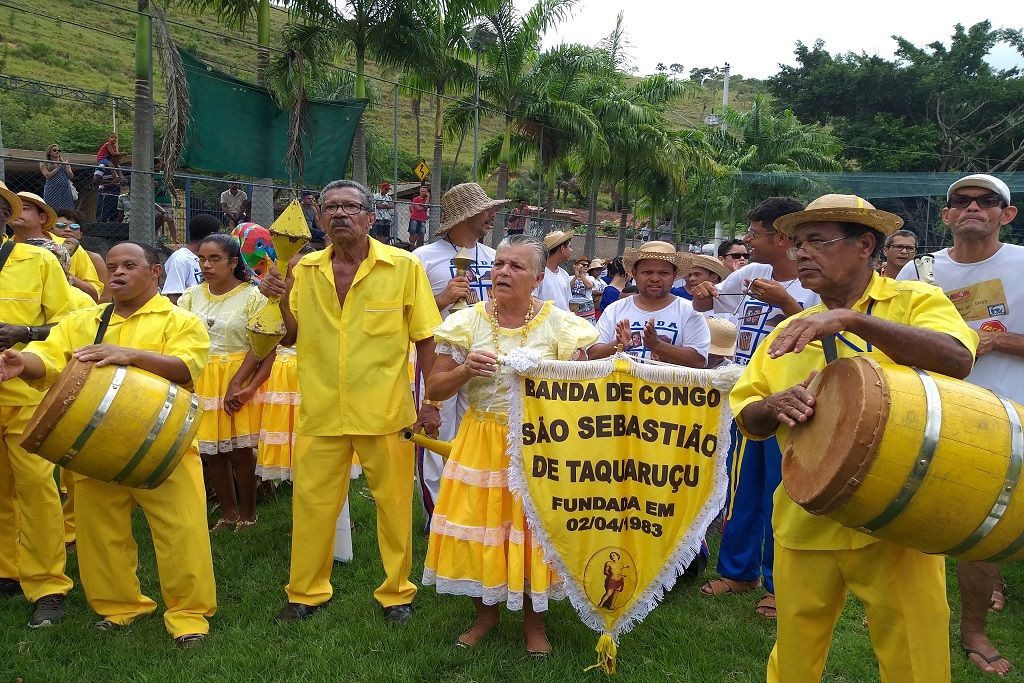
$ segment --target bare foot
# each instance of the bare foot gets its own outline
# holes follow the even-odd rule
[[[981,634],[973,637],[964,637],[961,644],[970,662],[981,671],[994,674],[1003,677],[1013,668],[1010,662],[1003,657],[985,635]]]

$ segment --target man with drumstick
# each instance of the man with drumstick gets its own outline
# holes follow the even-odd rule
[[[179,648],[190,648],[202,642],[209,629],[207,618],[216,612],[216,595],[210,544],[206,521],[205,493],[197,443],[193,445],[163,483],[152,489],[133,488],[86,477],[76,478],[76,501],[79,571],[88,604],[102,618],[95,627],[106,631],[120,628],[156,611],[156,602],[142,594],[137,576],[137,551],[131,528],[132,510],[141,506],[152,534],[162,595],[166,605],[165,626]],[[189,388],[206,365],[210,339],[202,320],[172,304],[157,291],[161,270],[158,255],[152,246],[126,241],[109,249],[106,259],[112,304],[94,306],[68,314],[43,341],[34,342],[21,351],[9,348],[0,355],[0,387],[22,380],[37,390],[49,387],[72,358],[101,365],[133,366]],[[101,340],[96,342],[106,306],[114,306]]]
[[[23,432],[43,394],[20,379],[0,385],[0,597],[13,597],[22,593],[35,607],[28,626],[35,628],[53,625],[64,619],[64,598],[73,585],[65,572],[66,554],[63,539],[63,517],[60,498],[53,476],[54,464],[26,452],[21,445]],[[45,249],[8,239],[0,252],[8,252],[0,271],[0,351],[20,347],[33,340],[45,338],[51,326],[73,309],[71,287],[57,259]],[[0,181],[0,228],[23,212],[22,200]]]
[[[267,297],[278,297],[287,332],[281,343],[296,346],[301,403],[296,427],[291,564],[286,593],[289,601],[276,617],[278,623],[309,618],[332,598],[331,574],[335,525],[348,493],[352,455],[356,449],[377,507],[377,538],[386,580],[375,592],[386,622],[404,625],[413,615],[412,601],[418,589],[408,580],[412,564],[412,488],[414,457],[412,445],[401,440],[400,432],[412,425],[435,434],[441,421],[436,406],[423,405],[417,416],[409,386],[408,357],[410,343],[414,343],[423,374],[429,374],[434,360],[433,330],[442,321],[423,267],[413,255],[370,238],[368,234],[374,219],[374,200],[365,186],[350,180],[336,180],[325,186],[320,195],[320,226],[331,243],[325,250],[304,255],[283,280],[275,268],[261,282],[260,289]]]
[[[1018,278],[1024,267],[1024,247],[1000,242],[1000,229],[1014,220],[1018,209],[1012,205],[1009,187],[998,178],[984,174],[973,174],[956,181],[947,190],[947,206],[942,209],[942,219],[953,234],[953,247],[934,253],[934,284],[946,292],[971,328],[977,331],[980,337],[976,365],[966,380],[1019,403],[1024,403],[1024,288]],[[985,630],[986,615],[990,608],[1000,610],[1006,602],[998,565],[992,563],[959,561],[958,579],[962,602],[960,629],[963,648],[972,664],[983,671],[1003,676],[1012,668],[987,637]],[[917,280],[917,268],[909,262],[899,274],[899,279]]]
[[[789,236],[775,229],[774,222],[783,216],[803,209],[803,204],[789,197],[773,197],[763,201],[747,214],[748,230],[743,239],[752,262],[735,270],[716,286],[708,281],[692,287],[694,311],[703,312],[713,309],[715,314],[730,317],[738,323],[735,363],[746,365],[759,345],[780,322],[803,309],[821,302],[817,294],[803,287],[797,277],[796,263],[785,255],[793,243]],[[747,592],[762,586],[766,592],[755,605],[756,612],[766,618],[774,618],[776,613],[773,580],[772,495],[781,480],[781,453],[775,438],[750,442],[733,427],[729,463],[730,480],[717,568],[720,577],[706,582],[700,589],[703,595],[711,597]]]
[[[940,290],[917,282],[899,282],[879,276],[870,266],[885,237],[900,228],[903,220],[853,195],[825,195],[810,203],[805,210],[776,219],[775,229],[794,237],[789,256],[795,260],[801,284],[819,295],[823,302],[783,321],[756,351],[729,398],[740,430],[749,439],[776,437],[785,445],[789,427],[815,419],[815,399],[806,386],[832,357],[860,356],[962,378],[969,374],[978,340]],[[774,496],[775,578],[778,618],[777,639],[768,664],[768,682],[800,683],[820,680],[834,629],[850,590],[863,602],[869,619],[870,638],[880,665],[881,680],[905,683],[940,683],[950,680],[948,625],[949,611],[945,591],[944,559],[880,540],[803,510],[780,485]]]

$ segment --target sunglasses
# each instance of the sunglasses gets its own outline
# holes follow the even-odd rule
[[[979,208],[993,208],[1003,206],[1004,202],[1003,198],[997,194],[991,193],[978,196],[971,196],[959,194],[955,194],[950,197],[947,203],[948,208],[964,209],[970,206],[971,202],[976,202]]]
[[[750,257],[747,253],[732,253],[730,254],[725,254],[725,258],[734,260],[747,259]]]
[[[69,228],[73,230],[79,230],[81,226],[77,223],[72,223],[58,222],[54,225],[59,228]]]

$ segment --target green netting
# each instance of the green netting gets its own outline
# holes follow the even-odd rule
[[[817,173],[794,173],[745,172],[736,179],[739,184],[776,188],[779,193],[795,193],[810,195],[832,192],[857,195],[866,198],[945,197],[947,189],[953,182],[967,174],[963,172],[939,173],[913,172]],[[1012,193],[1024,192],[1024,172],[994,173],[1007,184]]]
[[[185,147],[180,163],[184,167],[238,175],[298,182],[285,163],[289,124],[289,113],[279,109],[267,90],[234,78],[210,67],[192,55],[181,50],[191,103],[191,115]],[[306,185],[321,186],[344,175],[355,130],[367,102],[363,99],[332,101],[310,101],[310,136],[304,140],[305,166],[302,180]]]

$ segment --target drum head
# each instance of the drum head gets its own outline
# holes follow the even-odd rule
[[[846,358],[830,363],[808,387],[817,396],[812,420],[791,429],[782,462],[783,484],[792,499],[813,514],[825,514],[841,506],[853,495],[873,463],[883,434],[889,410],[889,391],[881,367],[874,361],[864,358]]]
[[[94,364],[90,362],[82,362],[72,358],[43,398],[25,429],[22,445],[28,452],[37,453],[57,422],[65,415],[83,387]]]

